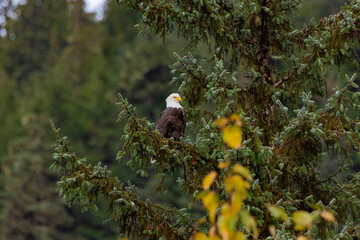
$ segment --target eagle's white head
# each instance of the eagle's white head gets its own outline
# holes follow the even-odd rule
[[[182,108],[182,107],[179,102],[182,100],[182,99],[178,93],[173,93],[169,95],[166,100],[166,107],[169,108],[167,107],[178,108]]]

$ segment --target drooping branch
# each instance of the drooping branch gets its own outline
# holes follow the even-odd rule
[[[317,25],[313,26],[309,26],[300,31],[299,31],[291,36],[298,41],[302,42],[304,47],[306,42],[304,40],[309,36],[321,35],[323,30],[329,28],[333,29],[330,39],[335,40],[351,40],[347,37],[355,37],[359,34],[360,22],[360,4],[358,0],[352,0],[346,5],[343,10],[336,14],[325,17],[321,19]]]
[[[181,36],[187,39],[191,39],[191,44],[196,45],[200,43],[204,43],[215,49],[214,53],[222,57],[231,52],[234,65],[238,64],[241,61],[247,61],[248,66],[255,66],[259,61],[254,51],[259,43],[258,38],[259,38],[258,31],[260,27],[257,23],[256,17],[258,9],[248,2],[244,1],[239,3],[231,1],[195,1],[189,0],[181,1],[177,0],[171,1],[151,1],[129,0],[117,0],[118,3],[136,11],[142,16],[141,21],[142,26],[148,27],[154,33],[163,37],[175,31]]]
[[[51,167],[63,173],[63,177],[58,183],[60,195],[71,205],[74,203],[78,203],[85,209],[96,211],[97,208],[94,202],[98,197],[103,196],[108,203],[108,208],[110,212],[110,218],[118,224],[122,233],[126,233],[136,237],[163,237],[167,239],[187,239],[192,233],[192,227],[194,222],[186,213],[173,209],[168,209],[156,204],[153,204],[147,201],[145,202],[133,193],[130,186],[124,189],[122,183],[116,178],[110,176],[110,171],[100,165],[94,167],[86,163],[86,159],[79,159],[70,149],[69,142],[66,137],[61,138],[58,131],[52,122],[50,122],[57,139],[58,145],[54,146],[55,151],[53,155],[54,162]],[[174,216],[179,219],[183,219],[180,224],[174,224],[172,220]]]

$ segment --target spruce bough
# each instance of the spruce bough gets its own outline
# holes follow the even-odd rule
[[[185,175],[177,181],[195,202],[201,199],[202,181],[208,173],[215,171],[218,175],[211,187],[220,201],[226,201],[226,170],[217,164],[229,161],[232,166],[239,164],[248,168],[253,179],[242,208],[254,217],[258,230],[255,235],[247,235],[249,239],[257,237],[261,239],[293,239],[300,235],[315,239],[356,239],[360,234],[360,174],[354,174],[349,181],[339,181],[338,174],[348,169],[347,165],[359,157],[360,121],[351,113],[360,110],[358,87],[355,74],[349,73],[340,76],[344,79],[344,86],[336,86],[332,91],[327,88],[326,73],[343,65],[351,63],[354,72],[359,70],[359,57],[355,50],[360,30],[360,0],[353,0],[346,4],[340,12],[312,23],[299,30],[293,28],[291,18],[301,1],[286,0],[212,1],[155,1],[117,0],[119,4],[135,11],[141,16],[138,27],[164,38],[175,31],[193,46],[203,43],[208,45],[213,57],[209,59],[195,58],[191,53],[181,56],[175,53],[176,62],[172,66],[173,81],[181,82],[180,90],[188,118],[187,132],[195,133],[195,139],[188,137],[179,142],[164,138],[154,130],[154,125],[145,119],[140,117],[135,108],[120,96],[120,104],[124,110],[118,118],[127,121],[123,134],[124,144],[118,155],[119,160],[128,159],[129,166],[146,176],[152,157],[157,159],[156,167],[160,177],[182,169]],[[64,175],[59,184],[60,193],[69,203],[78,202],[86,208],[96,210],[94,200],[100,195],[105,196],[113,220],[119,223],[120,233],[127,233],[136,238],[192,239],[198,231],[206,232],[210,229],[210,222],[193,220],[185,210],[167,209],[140,199],[132,192],[133,186],[124,187],[115,177],[110,177],[106,167],[88,165],[70,150],[66,138],[61,138],[54,127],[58,142],[55,148],[53,168],[58,168]],[[242,119],[242,146],[237,149],[230,148],[223,141],[221,131],[213,124],[217,119],[230,116],[237,113]],[[325,216],[316,220],[307,228],[288,226],[282,216],[290,216],[299,210],[321,214]],[[339,170],[324,178],[320,174],[319,165],[330,157],[341,164]],[[246,225],[234,216],[233,228],[248,234]],[[336,218],[337,223],[329,223],[324,220],[330,211]],[[309,217],[304,212],[292,216],[298,220],[298,216]],[[314,97],[321,98],[323,104],[315,102]],[[241,82],[245,76],[248,80],[247,85]]]

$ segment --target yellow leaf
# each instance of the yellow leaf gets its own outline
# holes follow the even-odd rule
[[[214,224],[215,222],[216,210],[218,206],[218,196],[213,192],[209,192],[209,193],[205,195],[202,199],[203,203],[205,207],[209,213],[209,217],[211,224]]]
[[[236,114],[231,114],[229,118],[231,121],[236,121],[240,119],[240,116]]]
[[[231,126],[223,129],[223,139],[231,148],[235,148],[236,149],[240,148],[242,141],[242,132],[240,127],[236,126]]]
[[[223,117],[218,119],[212,124],[215,126],[217,126],[221,129],[223,129],[226,125],[228,121],[226,118]]]
[[[209,230],[209,237],[214,237],[216,234],[216,230],[215,226],[212,226]]]
[[[231,214],[231,207],[229,203],[226,202],[222,205],[221,210],[221,214],[225,216]]]
[[[208,238],[206,234],[201,232],[199,232],[195,234],[194,240],[207,240]]]
[[[208,193],[203,197],[202,198],[203,203],[205,207],[209,206],[216,203],[217,205],[218,201],[217,203],[218,198],[216,194],[214,192],[210,192]]]
[[[259,230],[258,230],[256,221],[254,217],[252,215],[250,218],[250,223],[249,225],[251,230],[253,234],[253,236],[256,240],[258,238],[259,234]]]
[[[208,190],[214,181],[217,176],[217,172],[213,171],[208,174],[208,175],[204,177],[202,185],[204,190]]]
[[[312,223],[312,216],[308,212],[299,210],[301,211],[298,211],[294,212],[292,216],[295,224],[295,230],[297,230],[302,231],[311,227]]]
[[[229,116],[230,121],[231,121],[235,122],[235,126],[236,125],[240,127],[242,126],[242,122],[240,116],[236,114],[231,114],[230,118]]]
[[[213,204],[208,206],[207,209],[209,213],[209,219],[211,224],[213,225],[215,224],[215,220],[216,212],[218,205],[219,204],[215,203]]]
[[[259,232],[258,230],[256,221],[254,217],[250,215],[251,214],[247,211],[241,211],[241,214],[240,212],[242,223],[244,224],[248,231],[253,233],[253,236],[256,240],[259,234]]]
[[[244,167],[243,166],[239,164],[235,164],[233,168],[233,172],[236,173],[240,174],[241,175],[247,179],[247,180],[252,181],[252,178],[250,170],[248,168]]]
[[[234,192],[236,193],[233,193],[231,197],[232,203],[232,209],[235,213],[239,211],[243,205],[243,200],[244,196],[238,192]]]
[[[244,196],[244,194],[242,193],[246,193],[246,189],[249,189],[250,187],[250,186],[249,182],[245,181],[241,176],[237,175],[233,175],[225,179],[225,188],[226,192],[230,192],[233,189],[243,194],[243,196],[247,198],[247,194],[245,194],[246,196]]]
[[[219,162],[218,167],[221,169],[228,168],[230,164],[230,160],[228,159],[224,162]]]
[[[327,211],[321,211],[320,214],[321,217],[325,220],[329,222],[336,222],[336,219],[332,213],[333,212]]]
[[[227,221],[226,217],[222,215],[220,215],[217,222],[218,230],[220,234],[222,237],[222,239],[229,239],[230,232],[228,228]]]
[[[204,224],[206,222],[206,218],[202,217],[204,218],[201,218],[197,220],[197,224],[200,225]]]
[[[273,238],[276,238],[277,234],[276,236],[276,231],[275,226],[271,225],[270,225],[268,229],[269,229],[269,231]]]
[[[283,209],[279,207],[275,206],[274,207],[273,205],[268,207],[269,211],[271,214],[271,215],[277,219],[282,219],[288,226],[290,223],[290,221],[287,215]]]
[[[322,207],[318,204],[310,204],[310,205],[313,209],[317,211],[321,211],[322,209]]]
[[[247,240],[247,238],[245,234],[241,232],[237,232],[234,239],[237,240]]]

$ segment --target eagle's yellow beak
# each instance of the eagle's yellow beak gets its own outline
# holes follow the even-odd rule
[[[178,97],[174,98],[179,101],[182,101],[182,98],[180,96]]]

